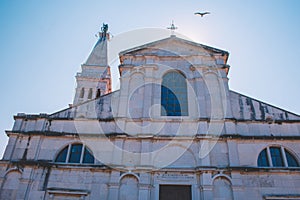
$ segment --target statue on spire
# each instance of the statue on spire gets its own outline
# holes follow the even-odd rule
[[[108,24],[103,23],[102,28],[101,26],[101,31],[97,32],[99,33],[94,36],[101,38],[100,39],[101,41],[106,39],[107,37],[109,40],[108,29]]]
[[[107,33],[108,29],[108,24],[103,23],[103,27],[102,25],[101,30],[105,35]]]

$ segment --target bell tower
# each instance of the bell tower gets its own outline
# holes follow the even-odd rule
[[[108,55],[107,55],[109,35],[108,30],[108,25],[103,23],[101,30],[98,34],[99,38],[85,63],[81,65],[82,69],[80,73],[77,73],[76,78],[77,85],[75,95],[73,102],[73,105],[76,105],[88,100],[96,98],[100,96],[111,92],[111,75],[110,68],[108,64]]]

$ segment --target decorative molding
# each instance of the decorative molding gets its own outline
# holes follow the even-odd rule
[[[74,195],[86,196],[91,192],[87,190],[77,189],[60,188],[47,188],[47,192],[51,195],[51,194],[58,195],[56,194],[67,195],[65,194]]]

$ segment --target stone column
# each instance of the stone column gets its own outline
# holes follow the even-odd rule
[[[202,196],[204,200],[208,200],[213,199],[213,189],[212,182],[211,173],[203,173],[201,177],[201,185],[202,183],[201,190]]]
[[[119,192],[118,194],[119,190],[119,184],[117,183],[110,183],[108,186],[108,199],[115,199],[117,200],[118,198]]]
[[[233,195],[233,199],[244,199],[245,197],[245,193],[243,184],[242,177],[240,173],[232,173],[231,176],[232,180],[231,178],[231,183]]]
[[[153,94],[153,83],[155,82],[153,78],[153,71],[155,66],[150,65],[146,65],[145,67],[145,71],[144,84],[145,85],[144,89],[144,93],[143,110],[142,116],[143,118],[147,118],[152,117],[148,115],[151,115],[150,110],[153,103],[153,96],[151,95],[151,98],[149,98],[149,94],[152,94]]]
[[[151,165],[152,165],[151,158],[151,140],[149,139],[141,139],[141,158],[140,165],[143,166],[147,167]]]
[[[239,166],[239,157],[237,147],[237,143],[235,141],[227,140],[228,150],[229,162],[229,166]]]
[[[123,144],[123,139],[117,139],[114,141],[114,145],[113,152],[111,160],[111,164],[116,165],[120,165],[122,162],[122,154],[123,150],[122,152]]]
[[[150,200],[150,194],[151,186],[148,184],[139,184],[139,200]]]
[[[191,190],[192,195],[192,199],[196,199],[194,200],[198,199],[196,200],[200,199],[200,194],[199,185],[198,185],[195,183],[191,185],[191,188],[192,192]]]
[[[119,179],[120,175],[118,171],[112,171],[110,175],[110,179],[108,185],[108,198],[109,200],[111,199],[115,199],[117,200],[119,197],[119,190],[120,186],[119,183]]]
[[[117,117],[126,117],[127,115],[128,98],[129,88],[129,82],[130,78],[128,75],[125,77],[120,78],[121,82],[120,94],[119,101]]]

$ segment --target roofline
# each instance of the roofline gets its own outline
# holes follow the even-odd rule
[[[290,111],[288,111],[284,109],[278,107],[265,102],[252,97],[247,96],[238,92],[231,90],[229,90],[229,91],[242,96],[245,97],[249,98],[256,101],[260,102],[268,106],[270,106],[280,110],[296,116],[300,118],[300,115],[292,112]]]
[[[119,56],[122,56],[128,53],[151,46],[155,46],[154,45],[159,43],[171,39],[169,38],[174,38],[178,40],[180,40],[189,44],[200,47],[214,51],[227,55],[227,57],[226,61],[227,61],[229,54],[229,52],[224,50],[219,49],[205,45],[191,41],[181,38],[174,36],[170,36],[170,37],[162,39],[152,42],[142,45],[125,50],[124,50],[119,53]]]
[[[120,90],[115,90],[117,91],[113,91],[109,93],[108,93],[96,98],[88,100],[78,104],[74,105],[71,106],[71,107],[60,110],[56,112],[52,113],[48,115],[50,117],[57,114],[61,112],[63,112],[70,109],[75,108],[82,105],[96,100],[112,94],[119,91]]]
[[[116,90],[116,91],[111,92],[107,94],[105,94],[99,97],[85,101],[79,104],[71,106],[72,107],[65,108],[61,110],[57,111],[53,113],[46,113],[34,114],[18,113],[18,114],[13,116],[14,120],[18,119],[19,118],[33,119],[42,118],[48,119],[52,117],[52,116],[57,114],[61,112],[65,112],[66,111],[77,107],[90,102],[104,97],[112,94],[119,91],[120,90]]]

